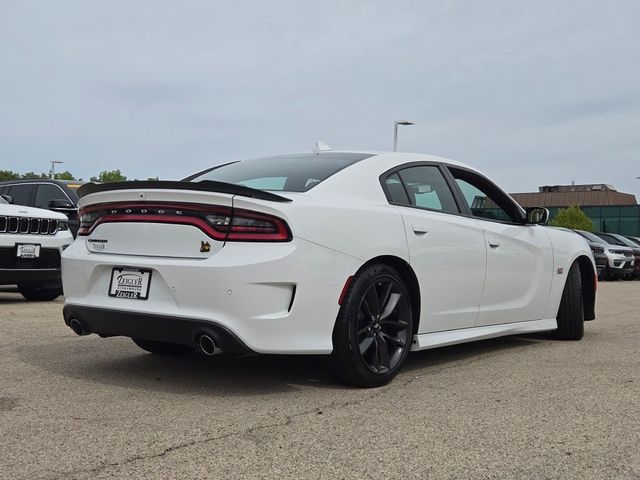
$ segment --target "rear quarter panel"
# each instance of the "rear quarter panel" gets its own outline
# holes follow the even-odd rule
[[[289,203],[278,203],[237,196],[233,199],[234,207],[257,210],[279,216],[285,219],[291,228],[293,236],[315,243],[361,260],[363,262],[380,255],[393,255],[408,261],[409,259],[404,224],[401,215],[396,208],[389,205],[379,182],[379,175],[387,169],[388,161],[378,166],[373,158],[348,167],[306,192],[302,193],[282,192],[283,196],[293,200]]]

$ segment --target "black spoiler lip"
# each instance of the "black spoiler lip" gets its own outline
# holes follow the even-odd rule
[[[101,192],[117,190],[165,189],[181,190],[204,191],[229,194],[276,202],[291,202],[291,199],[269,192],[240,185],[208,180],[197,182],[173,181],[137,181],[115,182],[103,183],[99,184],[93,183],[87,183],[81,186],[77,191],[80,198],[90,194]]]

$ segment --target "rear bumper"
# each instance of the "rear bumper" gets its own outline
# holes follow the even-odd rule
[[[59,286],[61,283],[61,273],[59,268],[41,269],[24,269],[0,268],[0,285],[13,285],[25,283],[52,284],[52,286]]]
[[[0,285],[12,285],[24,283],[36,283],[54,288],[61,286],[61,253],[63,248],[71,242],[70,232],[60,232],[56,235],[49,237],[34,235],[23,235],[13,234],[4,236],[0,245]],[[41,245],[39,257],[30,259],[20,258],[16,256],[17,245],[23,243],[31,243]]]
[[[68,327],[72,319],[78,320],[86,333],[95,333],[103,337],[120,336],[163,342],[173,343],[196,347],[197,341],[200,335],[207,334],[213,338],[216,343],[223,351],[240,354],[252,353],[251,349],[244,344],[237,336],[223,326],[207,320],[200,320],[119,310],[105,309],[72,305],[66,305],[63,310],[64,322]]]
[[[257,353],[298,354],[323,354],[332,352],[332,332],[339,308],[338,301],[345,280],[359,268],[361,261],[310,242],[295,238],[292,242],[265,245],[258,243],[229,243],[209,258],[197,259],[105,254],[88,252],[83,242],[75,242],[63,253],[62,272],[65,297],[65,321],[73,314],[80,316],[89,323],[89,331],[105,335],[137,336],[142,339],[173,342],[193,345],[196,327],[221,328],[236,337],[249,350]],[[148,300],[138,300],[112,297],[108,295],[113,267],[127,267],[152,270]],[[131,327],[129,320],[139,326]]]

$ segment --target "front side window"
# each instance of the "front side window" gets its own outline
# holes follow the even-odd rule
[[[509,197],[485,179],[470,172],[463,170],[450,169],[469,209],[474,217],[491,220],[514,223],[522,223],[522,215],[515,203],[510,200]]]
[[[55,200],[59,200],[68,202],[68,199],[64,193],[61,188],[56,185],[48,184],[42,184],[38,186],[36,194],[35,207],[39,208],[48,209],[51,201]]]
[[[359,153],[324,152],[319,154],[296,154],[239,161],[219,166],[194,177],[189,177],[188,181],[197,182],[206,180],[223,182],[246,186],[263,190],[298,192],[306,192],[319,183],[345,168],[372,155]]]

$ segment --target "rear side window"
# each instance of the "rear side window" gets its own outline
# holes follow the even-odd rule
[[[319,154],[300,154],[261,158],[241,161],[220,166],[188,179],[193,182],[207,180],[236,184],[263,190],[278,191],[304,192],[309,190],[319,183],[345,168],[372,155],[359,153],[324,152]]]
[[[389,201],[394,204],[407,205],[411,204],[401,180],[398,173],[393,174],[388,176],[385,181],[385,185]]]
[[[385,181],[385,186],[388,199],[392,203],[440,211],[448,213],[459,213],[454,197],[443,175],[437,166],[426,165],[406,168],[388,176]]]

